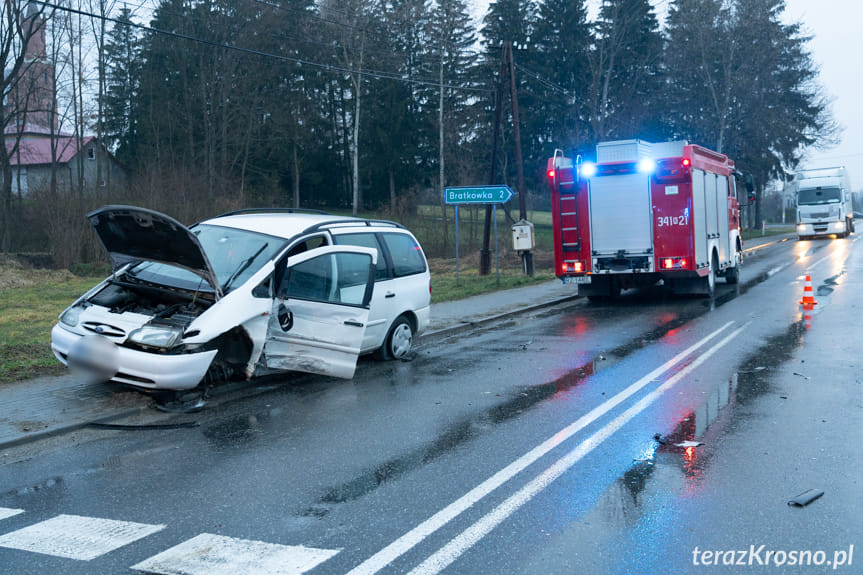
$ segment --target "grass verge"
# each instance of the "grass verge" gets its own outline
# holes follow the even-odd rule
[[[50,331],[60,313],[78,297],[104,277],[78,277],[67,271],[23,269],[5,262],[0,262],[0,384],[41,375],[60,372],[63,368],[50,351]]]
[[[509,269],[500,271],[499,276],[493,269],[490,275],[480,276],[477,268],[460,270],[457,278],[455,272],[433,273],[432,278],[432,303],[462,299],[475,295],[534,284],[555,279],[554,274],[550,271],[535,271],[533,277],[525,275],[522,271]]]

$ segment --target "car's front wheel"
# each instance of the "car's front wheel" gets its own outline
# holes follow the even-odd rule
[[[410,321],[404,316],[401,316],[395,320],[386,337],[383,345],[378,352],[378,356],[383,360],[402,359],[406,358],[410,353],[412,349],[413,331],[413,327]]]

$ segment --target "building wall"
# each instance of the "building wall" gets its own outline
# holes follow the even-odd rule
[[[17,82],[13,83],[8,102],[17,113],[16,123],[20,125],[27,123],[47,127],[53,126],[56,131],[58,125],[56,112],[55,67],[47,58],[45,35],[45,22],[37,15],[31,15],[28,8],[28,14],[21,23],[26,31],[32,25],[36,31],[29,39],[25,50],[26,66]]]
[[[66,164],[58,164],[56,170],[57,192],[65,195],[78,194],[79,170],[83,168],[83,196],[105,199],[124,194],[127,182],[127,177],[123,168],[117,161],[100,147],[91,144],[95,157],[91,158],[87,148]],[[50,191],[52,169],[50,164],[23,166],[22,190],[21,197],[29,197]],[[96,158],[100,158],[103,163],[103,182],[99,182],[97,176],[98,172]],[[15,190],[17,168],[13,166],[13,190]]]

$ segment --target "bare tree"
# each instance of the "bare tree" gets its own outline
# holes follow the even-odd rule
[[[88,0],[89,12],[97,14],[99,18],[90,18],[92,36],[96,46],[97,70],[96,118],[95,127],[97,140],[101,146],[103,142],[105,111],[105,100],[107,88],[106,75],[106,55],[105,51],[108,35],[106,27],[108,18],[114,8],[115,2],[111,0]],[[106,181],[108,172],[104,166],[105,156],[97,153],[96,160],[96,180],[100,185],[104,182],[107,190],[111,189],[110,182]]]
[[[350,96],[353,100],[353,113],[349,115],[342,114],[350,125],[343,126],[351,132],[349,149],[352,177],[351,183],[352,191],[352,214],[356,216],[362,203],[359,176],[359,147],[361,108],[363,88],[363,69],[367,38],[366,27],[369,22],[369,15],[373,3],[369,0],[330,0],[321,7],[321,12],[341,29],[339,65],[346,70],[350,84]]]
[[[0,147],[0,203],[0,251],[8,252],[11,246],[10,226],[13,220],[13,204],[11,159],[17,153],[35,87],[27,81],[29,69],[39,62],[30,57],[27,49],[31,42],[44,38],[44,17],[48,9],[45,4],[27,2],[23,0],[4,0],[0,5],[0,126],[3,130],[4,146]],[[12,128],[11,133],[7,134],[8,128]]]

